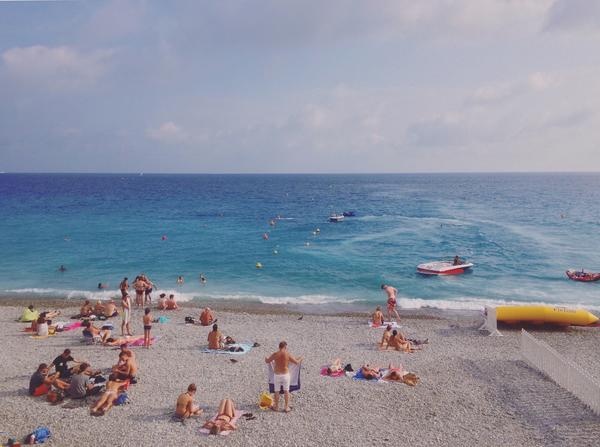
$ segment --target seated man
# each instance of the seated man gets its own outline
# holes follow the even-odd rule
[[[379,349],[382,350],[388,349],[387,348],[389,344],[389,340],[392,334],[392,326],[388,324],[385,329],[380,343],[379,345]]]
[[[68,362],[72,362],[78,364],[82,363],[72,358],[70,349],[65,349],[62,354],[61,354],[54,359],[50,368],[54,367],[56,371],[61,379],[68,379],[72,374],[72,368],[69,368]]]
[[[89,364],[85,363],[81,363],[76,373],[72,375],[70,383],[66,391],[67,396],[74,399],[82,399],[89,395],[94,388],[94,384],[90,383],[90,377]]]
[[[79,318],[85,317],[89,317],[93,312],[93,308],[89,300],[85,300],[84,304],[81,306],[80,311]]]
[[[223,341],[223,337],[221,333],[218,329],[217,324],[214,324],[212,330],[208,335],[208,349],[212,349],[216,350],[224,348]]]
[[[410,342],[406,340],[404,336],[396,330],[394,330],[391,337],[389,339],[388,343],[388,347],[396,350],[397,351],[409,352],[413,352],[419,348],[413,348]]]
[[[114,300],[110,299],[104,306],[103,315],[107,318],[109,318],[114,317],[118,315],[118,313]]]
[[[214,317],[213,313],[209,307],[205,307],[207,308],[204,308],[200,315],[199,320],[200,318],[200,324],[203,326],[209,326],[209,325],[214,323],[217,321]]]
[[[175,298],[173,294],[170,294],[168,299],[166,302],[166,309],[164,310],[177,310],[178,308],[178,306],[175,300]]]
[[[122,381],[117,378],[116,374],[111,374],[106,385],[106,389],[100,398],[91,410],[91,415],[103,415],[107,413],[112,407],[115,401],[118,396],[120,390],[125,386],[125,382]]]
[[[159,298],[157,304],[157,309],[160,310],[166,310],[166,304],[167,300],[166,295],[165,293],[161,293],[159,296]]]
[[[84,328],[82,332],[85,337],[90,337],[93,339],[97,339],[103,343],[104,343],[110,338],[111,334],[111,330],[107,328],[108,329],[99,329],[94,326],[89,320],[83,324]]]
[[[222,431],[232,431],[236,429],[235,425],[233,425],[231,421],[235,416],[235,409],[233,401],[230,399],[225,399],[221,401],[217,415],[215,420],[207,420],[202,427],[208,429],[211,435],[218,435]]]
[[[112,370],[116,375],[119,380],[129,380],[133,383],[136,383],[135,377],[137,373],[137,366],[135,362],[132,357],[128,355],[127,351],[121,351],[119,355],[119,361],[117,365],[113,366]]]
[[[197,389],[195,384],[190,384],[187,389],[187,391],[179,396],[176,403],[176,408],[175,412],[176,416],[181,419],[185,419],[194,416],[199,415],[204,411],[197,406],[193,404],[193,399]]]
[[[372,316],[372,322],[373,326],[379,326],[383,325],[384,321],[384,315],[381,310],[381,306],[376,306],[376,310]]]
[[[455,256],[453,261],[453,265],[459,265],[463,264],[463,262],[460,258],[459,256]]]
[[[104,306],[100,300],[99,299],[94,307],[94,313],[97,317],[99,316],[103,316],[104,314]]]
[[[61,389],[66,389],[69,384],[58,379],[58,374],[48,375],[49,369],[47,364],[41,363],[30,379],[29,386],[29,395],[34,396],[40,396],[48,393],[53,385]]]

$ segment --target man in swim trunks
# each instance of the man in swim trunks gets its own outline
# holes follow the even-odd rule
[[[218,329],[218,325],[214,323],[212,330],[208,335],[208,349],[218,350],[223,348],[223,338],[222,334]]]
[[[274,405],[270,408],[274,411],[278,411],[279,403],[279,394],[282,388],[284,392],[285,408],[284,410],[286,413],[290,411],[289,402],[290,377],[289,368],[289,363],[295,364],[299,364],[303,361],[302,357],[296,358],[287,351],[287,342],[283,341],[279,343],[279,350],[270,356],[265,358],[265,362],[269,364],[273,362],[274,378]]]
[[[150,334],[152,326],[151,324],[153,319],[151,314],[150,312],[150,308],[146,308],[145,310],[145,314],[143,318],[144,338],[144,347],[149,348],[151,342],[151,338]]]
[[[145,283],[146,285],[144,291],[144,305],[151,303],[152,299],[151,294],[153,290],[154,285],[151,280],[143,274],[142,275],[142,279]]]
[[[119,287],[123,297],[126,295],[128,295],[129,286],[127,277],[125,277],[122,282],[121,282]]]
[[[175,300],[175,298],[173,294],[170,294],[169,297],[166,302],[166,309],[164,310],[177,310],[179,309],[177,304]]]
[[[81,308],[80,307],[80,312],[79,317],[88,317],[93,313],[93,309],[91,305],[89,300],[85,300],[85,301]]]
[[[126,335],[125,334],[125,328],[127,331],[127,335],[131,336],[130,323],[131,301],[130,297],[127,294],[122,297],[122,322],[121,326],[122,332],[122,336]]]
[[[176,408],[175,413],[179,418],[184,419],[194,416],[200,415],[204,411],[198,406],[193,404],[193,400],[197,390],[196,385],[192,383],[188,386],[187,391],[179,396],[176,403]]]
[[[137,276],[135,282],[134,280],[133,286],[136,292],[135,305],[141,307],[143,304],[143,299],[146,287],[146,284],[141,276]]]
[[[213,323],[216,322],[214,315],[209,307],[205,307],[207,308],[204,308],[200,315],[199,319],[202,326],[208,326]]]
[[[396,315],[397,321],[400,321],[400,317],[396,309],[397,301],[397,289],[391,286],[384,284],[382,284],[380,289],[384,290],[388,298],[387,303],[388,319],[393,322],[392,315]]]
[[[110,299],[104,306],[104,311],[103,315],[107,318],[110,318],[115,316],[118,314],[114,300]]]
[[[373,326],[378,326],[376,327],[383,325],[384,321],[384,316],[380,306],[377,306],[375,311],[372,317],[372,322]]]
[[[225,399],[221,401],[217,415],[215,419],[207,421],[203,424],[203,428],[209,429],[209,434],[214,435],[218,435],[222,431],[232,431],[236,429],[236,426],[231,422],[235,416],[235,407],[233,401],[230,399]]]

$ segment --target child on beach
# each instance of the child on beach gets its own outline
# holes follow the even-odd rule
[[[151,337],[150,334],[152,326],[151,324],[153,320],[151,313],[151,309],[146,307],[145,311],[145,315],[143,316],[144,338],[144,347],[149,348],[150,346]]]

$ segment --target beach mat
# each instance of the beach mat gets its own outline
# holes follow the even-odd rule
[[[223,350],[219,349],[219,350],[208,349],[208,347],[203,347],[200,351],[201,353],[214,354],[238,355],[244,355],[251,351],[253,347],[253,345],[249,343],[235,343],[237,344],[228,345],[228,347],[240,347],[245,351],[239,352],[232,352],[227,350]]]
[[[332,373],[331,375],[327,374],[327,370],[328,368],[329,367],[325,366],[321,368],[320,373],[321,376],[336,378],[345,376],[345,371],[343,370],[336,372]]]
[[[234,418],[230,421],[230,424],[235,425],[243,413],[241,410],[237,410],[236,409]],[[205,435],[209,436],[210,432],[208,429],[204,428],[200,428],[199,432],[204,435]],[[229,430],[227,431],[222,431],[218,434],[221,436],[227,436],[233,432]],[[217,417],[217,413],[210,420],[215,421]]]
[[[386,325],[391,325],[392,329],[398,329],[401,327],[398,323],[394,321],[390,322],[384,322],[383,325],[374,325],[372,321],[368,321],[368,323],[369,327],[374,328],[382,328],[384,329],[388,326]]]

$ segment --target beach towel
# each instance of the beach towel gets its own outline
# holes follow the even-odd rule
[[[384,329],[388,326],[386,325],[391,325],[392,329],[397,329],[401,327],[398,323],[394,321],[390,322],[384,322],[383,325],[374,325],[372,321],[368,321],[368,323],[369,327],[374,328],[382,328]]]
[[[382,374],[385,370],[381,369],[380,372],[380,378],[370,379],[365,378],[362,372],[362,368],[361,368],[352,376],[354,380],[366,381],[371,382],[382,382],[381,376]]]
[[[144,341],[143,339],[139,339],[129,343],[128,342],[128,347],[137,347],[142,346],[144,345]],[[157,337],[151,337],[150,340],[151,346],[157,339]]]
[[[300,390],[301,386],[300,378],[301,364],[289,364],[290,378],[290,392],[294,392]],[[271,363],[267,365],[268,371],[268,375],[269,393],[275,393],[274,382],[274,372],[273,367]],[[283,391],[280,388],[279,393],[283,395]]]
[[[77,321],[64,326],[63,329],[63,331],[69,331],[82,327],[82,323],[81,321]]]
[[[252,350],[253,345],[249,343],[235,343],[237,344],[228,345],[227,348],[232,348],[241,347],[244,351],[237,352],[233,352],[226,350],[218,349],[220,350],[209,349],[206,347],[201,348],[201,353],[219,354],[238,355],[242,355],[246,354]]]
[[[157,320],[158,323],[164,324],[169,322],[169,318],[165,316],[160,316]]]
[[[345,372],[344,370],[336,371],[338,372],[333,372],[331,375],[327,374],[327,370],[328,368],[329,367],[326,366],[322,367],[320,372],[321,376],[332,377],[334,378],[341,377],[345,376]]]
[[[234,418],[229,423],[235,426],[240,417],[242,416],[243,412],[239,410],[237,410],[236,409]],[[204,435],[209,435],[210,431],[209,430],[205,428],[200,428],[199,432]],[[224,436],[228,436],[233,431],[230,430],[226,431],[221,431],[218,435]],[[216,413],[214,417],[210,419],[211,421],[215,421],[218,415]]]

